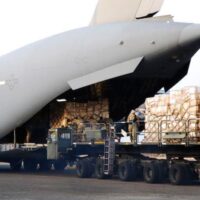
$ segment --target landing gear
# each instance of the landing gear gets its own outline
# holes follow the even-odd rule
[[[20,171],[22,166],[22,161],[20,160],[17,161],[16,159],[15,161],[12,161],[10,162],[10,166],[11,170],[16,171]]]
[[[38,162],[36,160],[32,159],[26,159],[23,161],[24,165],[24,170],[27,171],[36,171],[37,169]]]
[[[40,167],[39,169],[42,171],[50,171],[52,167],[52,165],[49,161],[48,163],[48,160],[43,160],[45,161],[42,161],[39,163]]]
[[[56,160],[54,164],[54,166],[55,170],[59,171],[63,171],[65,169],[66,165],[66,161],[62,159],[58,159],[60,160]]]

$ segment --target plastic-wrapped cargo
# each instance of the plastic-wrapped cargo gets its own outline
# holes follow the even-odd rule
[[[100,119],[101,116],[104,120],[105,119],[109,118],[109,103],[108,99],[101,99],[103,100],[95,101],[90,101],[85,103],[75,102],[64,102],[60,103],[56,102],[50,104],[50,124],[51,128],[54,128],[65,127],[69,125],[75,125],[77,126],[77,130],[78,132],[80,128],[81,129],[78,125],[84,122],[97,123]]]
[[[154,97],[146,99],[145,105],[146,107],[146,112],[145,116],[146,121],[145,128],[145,136],[143,142],[146,143],[157,143],[159,140],[159,132],[162,132],[162,137],[160,138],[165,138],[165,135],[169,133],[173,134],[180,133],[187,133],[189,137],[189,142],[200,142],[200,120],[197,118],[200,118],[200,88],[195,86],[190,87],[186,87],[180,90],[173,91],[169,94],[157,95]],[[162,142],[169,143],[177,143],[181,142],[181,143],[186,141],[186,136],[185,138],[171,139],[163,139]]]

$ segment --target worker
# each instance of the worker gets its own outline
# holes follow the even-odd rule
[[[102,124],[106,123],[105,122],[105,121],[102,116],[100,116],[98,121],[97,122],[97,123]]]
[[[137,123],[137,118],[136,114],[134,110],[131,110],[131,111],[127,119],[128,127],[128,131],[130,135],[131,138],[131,142],[136,143],[137,141],[137,134],[138,130]]]
[[[72,124],[71,119],[69,117],[65,117],[65,127],[70,127]]]

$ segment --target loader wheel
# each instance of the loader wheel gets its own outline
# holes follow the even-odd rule
[[[109,175],[104,174],[104,170],[103,159],[97,159],[95,169],[95,174],[98,179],[107,179],[112,177]]]
[[[155,183],[159,182],[159,169],[157,164],[152,162],[148,162],[150,163],[145,163],[143,171],[143,175],[145,182],[150,183]]]
[[[167,162],[163,161],[159,161],[154,163],[156,166],[158,170],[158,178],[157,182],[160,183],[166,181],[168,178],[168,166]]]
[[[66,165],[66,164],[65,160],[61,159],[57,160],[56,160],[54,164],[54,169],[57,171],[63,171],[65,169]]]
[[[92,163],[88,160],[90,159],[81,159],[83,160],[79,160],[77,163],[76,170],[78,177],[83,178],[89,178],[91,177],[93,173],[92,166],[91,167]]]
[[[137,169],[135,163],[134,163],[130,161],[125,161],[119,164],[119,168],[118,171],[120,180],[125,181],[132,181],[136,179],[137,175]]]
[[[192,176],[191,178],[189,168],[187,165],[183,164],[173,164],[169,170],[169,179],[171,184],[175,185],[188,184],[191,180]]]
[[[11,170],[16,171],[20,171],[22,166],[22,164],[21,160],[19,161],[12,161],[10,162],[10,166]]]
[[[45,161],[41,161],[39,164],[40,166],[40,170],[43,171],[50,171],[52,166],[52,164],[46,160]]]
[[[24,170],[27,171],[36,171],[37,167],[37,163],[38,164],[36,160],[30,159],[25,159],[24,162]]]

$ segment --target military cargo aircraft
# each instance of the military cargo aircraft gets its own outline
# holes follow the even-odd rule
[[[90,26],[62,33],[39,41],[0,57],[0,111],[1,115],[0,120],[0,137],[4,136],[17,127],[21,125],[29,119],[51,101],[64,92],[70,90],[76,90],[101,82],[105,82],[109,89],[108,95],[111,102],[115,102],[111,107],[111,112],[120,107],[115,113],[116,118],[124,115],[127,111],[143,102],[145,98],[156,93],[161,88],[169,89],[187,74],[190,62],[193,55],[200,49],[200,25],[195,24],[179,23],[173,22],[172,17],[168,16],[153,17],[161,8],[163,0],[99,0],[94,16],[91,22]]]

